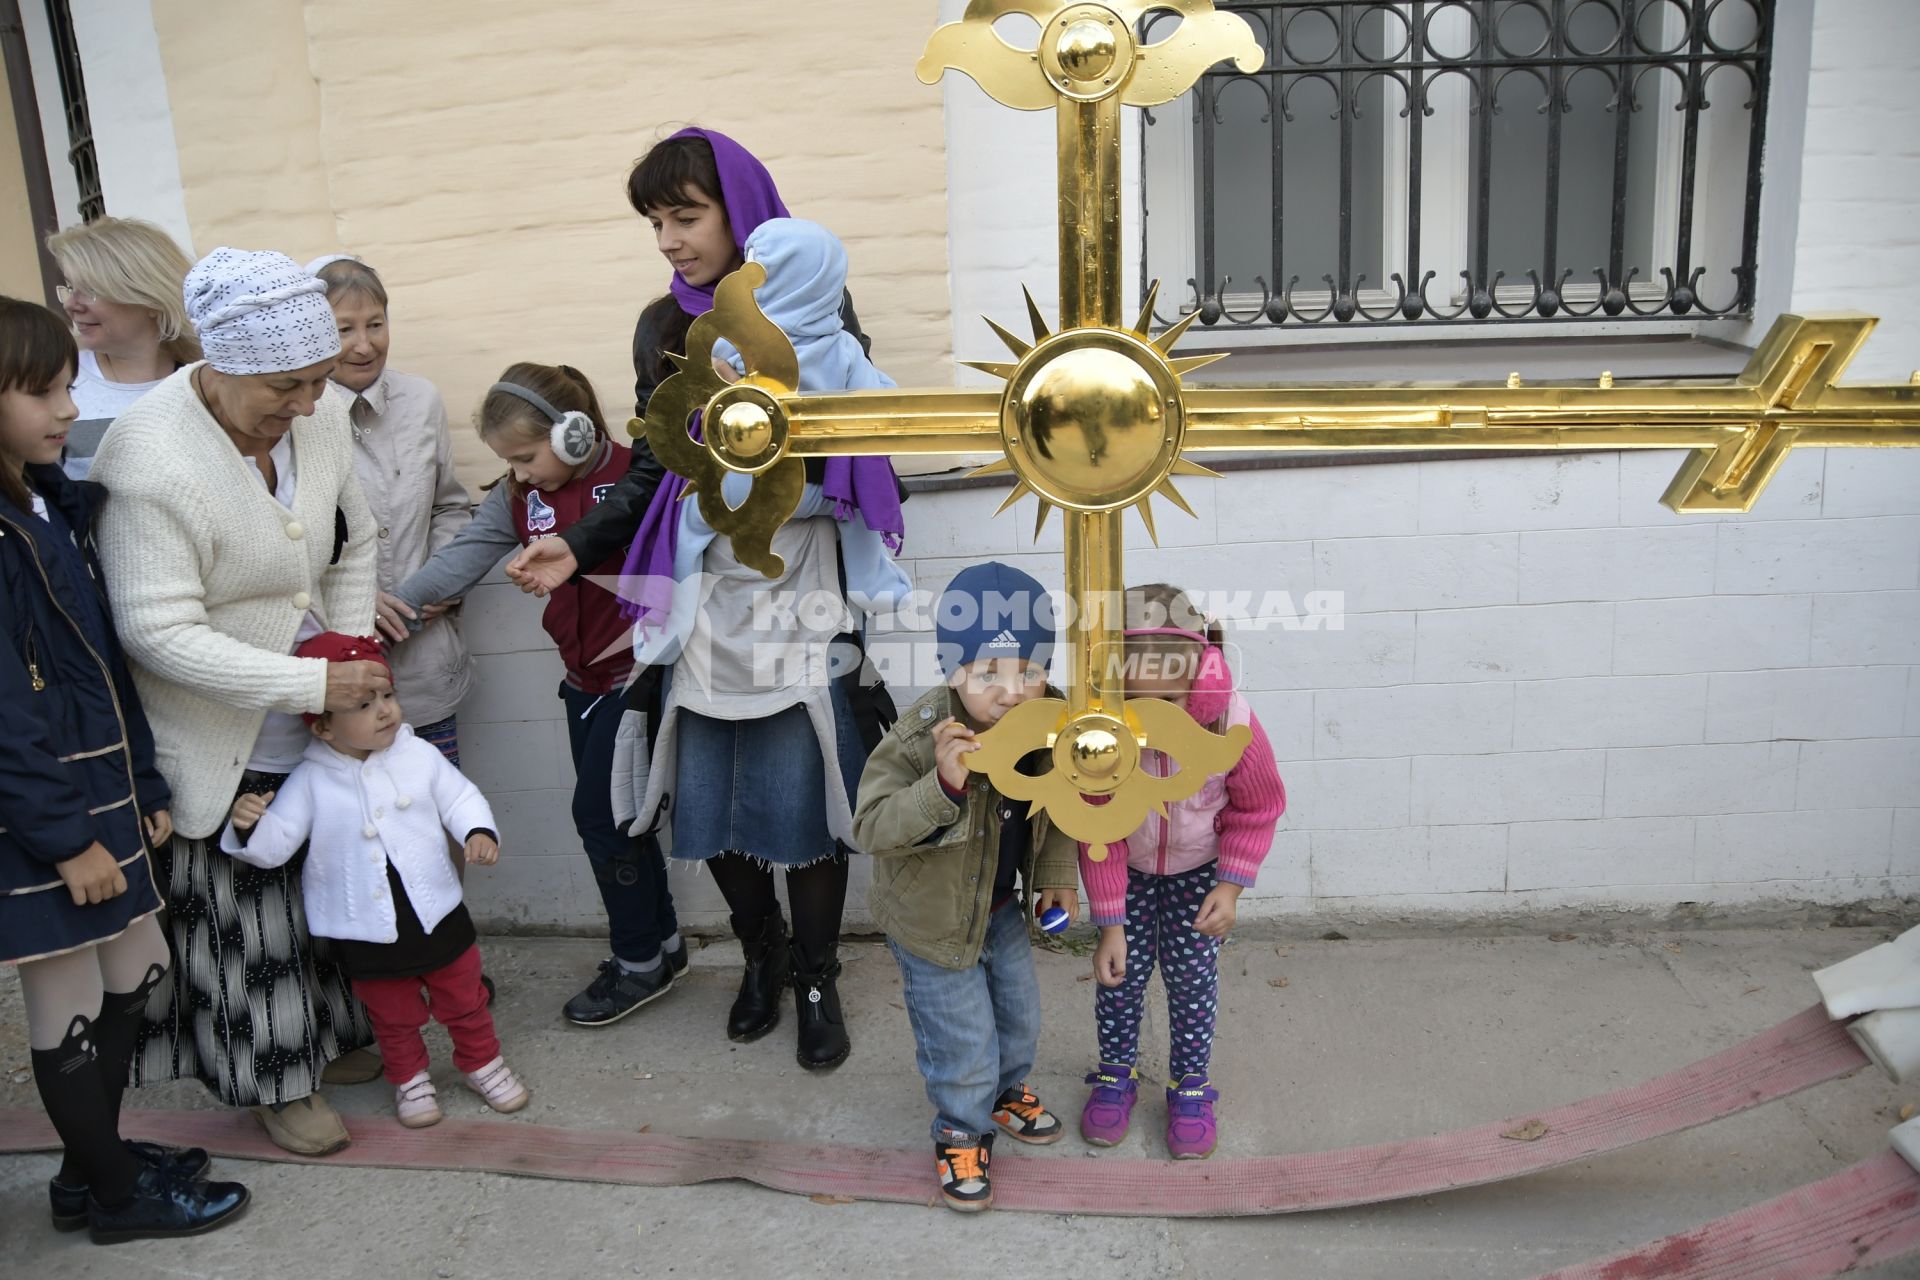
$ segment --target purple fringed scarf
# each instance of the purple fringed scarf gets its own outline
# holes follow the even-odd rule
[[[879,533],[888,549],[897,555],[902,549],[904,522],[897,482],[889,459],[884,457],[836,457],[827,460],[823,480],[823,493],[833,504],[834,519],[844,522],[853,520],[856,510],[867,527]]]

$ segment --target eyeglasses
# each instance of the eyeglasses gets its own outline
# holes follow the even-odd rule
[[[63,306],[72,301],[76,301],[83,305],[90,305],[100,301],[98,296],[90,291],[76,288],[63,284],[56,287],[56,297]]]

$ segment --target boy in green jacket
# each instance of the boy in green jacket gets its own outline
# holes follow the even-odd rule
[[[1064,1127],[1024,1085],[1037,1051],[1041,1012],[1025,900],[1037,892],[1040,907],[1077,912],[1077,844],[967,770],[976,735],[995,724],[1013,707],[1046,693],[1046,666],[1055,638],[1051,602],[1037,580],[1009,566],[992,561],[960,572],[941,595],[935,619],[941,662],[949,681],[908,708],[873,753],[862,775],[854,820],[855,838],[874,858],[870,905],[902,973],[904,998],[915,1035],[917,1063],[936,1113],[932,1127],[939,1184],[949,1206],[965,1212],[991,1207],[989,1164],[996,1123],[1019,1141],[1043,1145],[1058,1140]]]

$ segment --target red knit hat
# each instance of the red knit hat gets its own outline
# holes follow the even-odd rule
[[[371,636],[359,637],[328,631],[315,636],[297,646],[292,656],[336,662],[375,661],[391,670],[390,662],[379,639]],[[319,715],[303,712],[303,720],[310,725],[317,721]]]

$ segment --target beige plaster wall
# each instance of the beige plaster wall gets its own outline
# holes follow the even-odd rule
[[[320,96],[310,68],[301,4],[294,0],[151,0],[174,125],[182,187],[196,249],[203,254],[220,245],[279,249],[298,255],[308,246],[332,242],[335,223],[320,146]]]
[[[0,63],[0,295],[42,302],[44,298],[29,201],[27,180],[23,166],[5,66]]]
[[[557,7],[496,0],[323,0],[153,0],[196,246],[278,247],[300,258],[344,248],[379,268],[393,293],[394,365],[435,379],[457,424],[465,424],[486,383],[514,359],[572,363],[590,374],[615,421],[631,413],[630,332],[640,306],[664,290],[668,275],[645,224],[625,205],[623,183],[631,161],[682,124],[696,122],[733,134],[767,161],[793,211],[831,226],[849,246],[854,293],[881,366],[903,383],[951,383],[942,94],[914,79],[913,65],[936,17],[933,0],[837,0],[829,6],[769,0],[579,0]],[[468,432],[456,431],[468,480],[490,479],[498,468]]]

